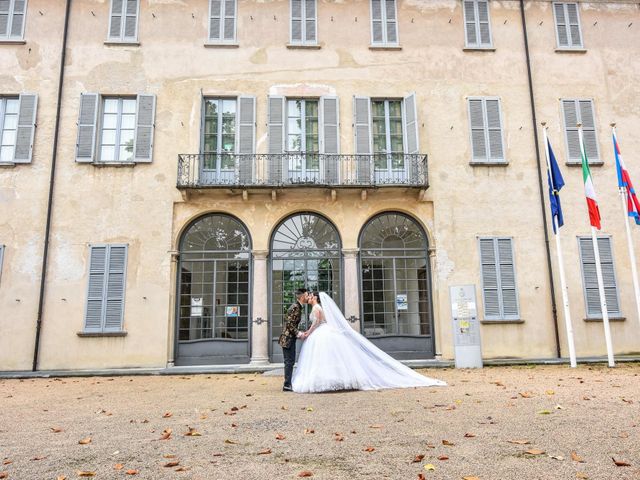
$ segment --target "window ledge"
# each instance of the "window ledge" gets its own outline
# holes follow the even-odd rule
[[[22,44],[26,44],[26,41],[23,39],[0,39],[0,44],[18,44],[18,45]]]
[[[112,40],[108,40],[104,42],[104,45],[111,46],[140,46],[140,42],[134,41],[122,41]]]
[[[203,44],[205,48],[239,48],[239,44],[235,42],[224,43],[222,42],[207,42]]]
[[[17,165],[13,162],[0,162],[0,168],[7,168],[14,167]]]
[[[520,324],[524,323],[524,319],[511,319],[507,320],[480,320],[481,325],[482,324]]]
[[[285,45],[287,49],[321,49],[321,45],[317,44],[305,44],[299,43],[301,44],[293,43],[289,43]]]
[[[111,162],[96,161],[88,163],[97,167],[133,167],[137,165],[137,162]]]
[[[574,53],[583,54],[587,52],[587,50],[583,48],[577,48],[559,47],[561,48],[556,48],[555,51],[557,53]]]
[[[612,316],[608,318],[610,322],[611,321],[621,322],[626,320],[626,317],[622,316]],[[583,320],[586,322],[603,322],[603,321],[602,317],[590,317]]]
[[[488,52],[492,52],[496,51],[496,48],[491,46],[467,46],[463,48],[463,51],[474,52],[480,52],[484,51]]]
[[[599,160],[595,161],[590,161],[588,162],[589,166],[602,166],[604,165],[604,161]],[[579,162],[573,161],[568,161],[564,163],[568,166],[581,167],[582,163],[578,161]]]
[[[468,163],[472,166],[495,166],[504,167],[509,165],[509,161],[472,161]]]
[[[123,337],[127,335],[128,331],[108,332],[89,332],[79,331],[76,336],[83,337]]]
[[[369,46],[370,51],[371,50],[378,51],[382,50],[382,51],[386,50],[397,51],[401,50],[404,48],[400,45],[386,45],[382,44],[378,45],[374,44]]]

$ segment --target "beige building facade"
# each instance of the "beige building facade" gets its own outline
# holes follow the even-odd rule
[[[606,354],[595,276],[575,124],[581,122],[603,220],[599,241],[615,354],[640,353],[640,332],[609,126],[614,121],[630,174],[640,182],[640,100],[637,95],[640,11],[635,3],[620,1],[561,2],[539,1],[383,0],[332,1],[174,0],[75,0],[67,2],[0,0],[0,156],[0,371],[254,364],[262,366],[283,361],[277,342],[285,309],[299,286],[329,292],[355,328],[392,355],[403,360],[451,360],[455,355],[449,287],[474,284],[483,358],[549,359],[568,356],[555,246],[544,210],[549,224],[544,147],[540,122],[544,122],[567,184],[561,193],[566,225],[561,230],[577,355],[586,357]],[[640,232],[632,230],[635,251],[640,250]],[[530,90],[525,37],[531,61]]]

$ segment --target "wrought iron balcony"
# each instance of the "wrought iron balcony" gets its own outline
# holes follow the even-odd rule
[[[178,174],[177,187],[181,189],[202,188],[264,188],[309,187],[349,188],[402,187],[428,189],[427,156],[423,154],[399,154],[343,155],[304,153],[288,153],[286,154],[180,154],[178,160]]]

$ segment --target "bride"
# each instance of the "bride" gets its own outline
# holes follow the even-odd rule
[[[293,377],[292,388],[294,392],[303,393],[343,390],[372,390],[390,388],[400,388],[424,386],[445,386],[445,382],[426,377],[397,361],[374,345],[363,336],[352,329],[336,304],[327,294],[314,292],[309,294],[309,302],[313,307],[309,317],[312,322],[311,326],[301,337],[304,341]]]

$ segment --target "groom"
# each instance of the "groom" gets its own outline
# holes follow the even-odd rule
[[[308,303],[308,295],[306,289],[302,288],[295,291],[296,301],[289,308],[285,317],[285,321],[283,331],[279,338],[279,345],[283,348],[284,366],[284,382],[283,391],[292,391],[291,382],[296,353],[296,339],[302,337],[302,332],[298,331],[298,326],[301,320],[302,312],[302,305]]]

